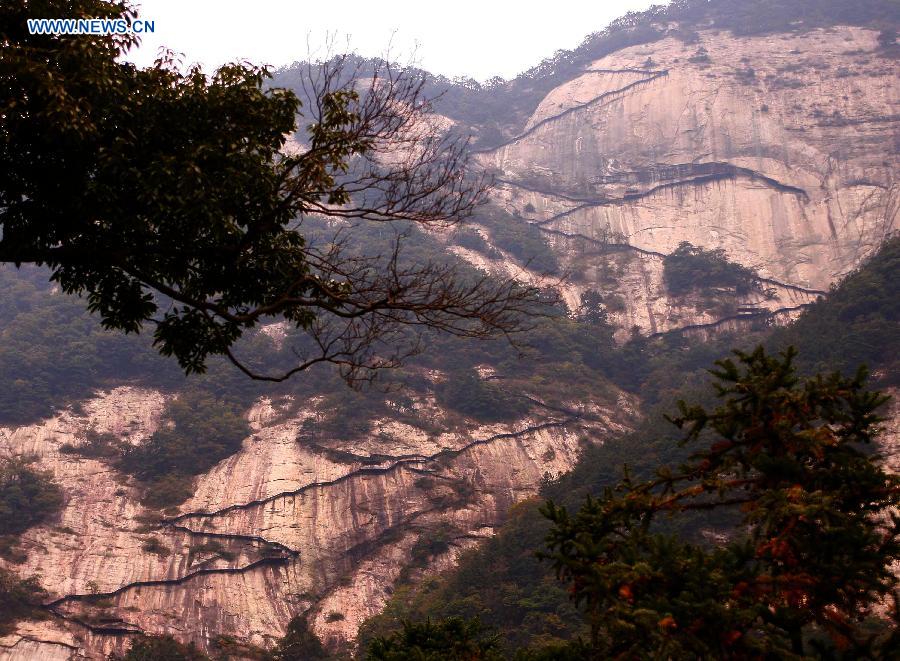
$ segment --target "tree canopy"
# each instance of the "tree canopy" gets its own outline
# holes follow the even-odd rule
[[[477,621],[467,621],[460,618],[450,618],[440,622],[405,623],[402,631],[391,636],[374,640],[368,648],[367,658],[373,661],[489,661],[502,659],[496,637],[485,633]]]
[[[204,654],[192,643],[185,645],[176,640],[170,635],[165,636],[147,636],[137,637],[132,640],[127,651],[124,655],[111,654],[109,657],[110,661],[204,661],[210,658]]]
[[[773,358],[761,347],[750,353],[736,352],[737,360],[720,360],[714,374],[721,405],[714,410],[680,402],[680,414],[670,420],[686,432],[684,441],[705,443],[678,468],[661,467],[654,479],[638,482],[628,477],[596,498],[589,498],[574,516],[549,501],[544,512],[554,525],[548,536],[548,556],[576,602],[584,605],[591,625],[594,653],[605,657],[634,656],[745,658],[772,655],[778,658],[799,658],[829,646],[862,657],[888,658],[900,648],[897,632],[881,640],[861,622],[879,602],[894,595],[898,581],[890,566],[900,558],[900,478],[884,472],[871,445],[882,419],[876,412],[888,397],[865,389],[865,370],[848,379],[837,374],[802,380],[795,374],[793,349]],[[692,512],[717,513],[727,511],[734,519],[721,530],[725,543],[695,543],[665,530],[666,517],[681,517]],[[705,522],[715,535],[715,518]]]
[[[664,280],[667,290],[674,296],[682,296],[696,290],[722,289],[736,296],[744,296],[754,292],[763,294],[765,291],[757,273],[752,269],[728,260],[724,249],[707,250],[693,245],[686,241],[680,243],[676,250],[664,258]]]
[[[84,296],[105,327],[131,333],[152,325],[155,345],[188,372],[203,372],[209,356],[224,355],[255,379],[281,380],[318,362],[337,363],[348,380],[397,363],[410,349],[399,329],[424,326],[470,337],[515,330],[531,293],[511,281],[461,277],[453,266],[428,263],[401,267],[402,232],[385,255],[349,252],[343,238],[356,222],[408,221],[425,225],[452,225],[468,215],[484,197],[484,182],[467,174],[466,140],[445,131],[431,113],[421,75],[385,63],[366,71],[364,81],[340,58],[306,68],[303,103],[295,92],[266,86],[269,70],[244,63],[225,65],[209,76],[197,66],[181,68],[173,54],[163,54],[153,67],[139,68],[120,59],[137,42],[134,35],[31,35],[25,19],[50,16],[135,19],[136,13],[128,3],[99,0],[13,0],[0,7],[0,228],[0,262],[46,264],[63,292]],[[279,374],[257,374],[233,353],[234,343],[251,328],[281,319],[306,332],[307,341],[298,345],[294,361]],[[308,242],[301,231],[305,219],[328,218],[333,231],[329,241]],[[300,145],[286,145],[295,133]]]

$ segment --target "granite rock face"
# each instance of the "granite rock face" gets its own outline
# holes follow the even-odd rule
[[[740,301],[740,305],[786,310],[811,300],[867,257],[896,226],[900,198],[900,183],[896,178],[900,140],[896,62],[879,55],[875,31],[846,26],[804,33],[737,38],[725,32],[701,32],[695,44],[668,37],[651,44],[627,48],[593,62],[583,73],[552,91],[540,103],[520,135],[501,146],[478,155],[500,183],[493,200],[519,219],[539,226],[569,269],[571,286],[598,288],[621,297],[625,306],[613,320],[624,329],[637,325],[647,334],[714,320],[683,301],[671,299],[660,285],[660,260],[684,240],[706,248],[723,248],[731,260],[756,268],[780,290],[775,301]],[[615,269],[608,283],[597,271]]]
[[[636,403],[626,397],[597,406],[578,404],[568,413],[536,406],[532,416],[507,425],[462,425],[437,434],[389,419],[372,421],[370,433],[347,442],[329,438],[312,447],[297,441],[300,425],[319,416],[313,401],[301,410],[286,402],[259,401],[247,414],[255,433],[244,441],[242,450],[197,479],[195,494],[175,515],[143,510],[135,484],[102,462],[61,451],[66,444],[77,445],[87,429],[115,433],[130,442],[139,442],[154,431],[167,398],[158,392],[124,387],[100,394],[77,413],[66,411],[37,425],[0,430],[0,451],[4,456],[32,455],[38,466],[51,471],[66,493],[66,505],[56,521],[29,530],[21,545],[29,555],[24,565],[6,565],[24,576],[38,575],[51,596],[46,620],[22,623],[15,633],[0,640],[0,659],[98,658],[123,649],[132,633],[167,633],[207,648],[223,633],[250,644],[269,646],[282,634],[293,615],[306,614],[315,632],[327,642],[339,645],[354,638],[359,623],[379,610],[401,572],[448,566],[458,552],[490,534],[512,504],[535,493],[541,478],[571,469],[587,434],[596,439],[621,431]],[[431,409],[421,411],[431,420],[441,420],[445,412]]]

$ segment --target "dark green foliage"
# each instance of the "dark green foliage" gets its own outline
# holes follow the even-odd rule
[[[170,549],[163,544],[157,537],[150,537],[145,541],[144,541],[141,547],[142,550],[147,553],[151,553],[162,557],[166,557],[171,554]]]
[[[27,618],[43,617],[43,612],[39,608],[48,595],[35,577],[20,579],[15,573],[0,567],[0,636],[11,632],[16,621]]]
[[[451,548],[448,528],[439,526],[436,530],[430,531],[419,537],[410,551],[409,556],[412,565],[415,566],[425,567],[434,557],[444,553]],[[422,488],[428,489],[429,487],[421,484]]]
[[[176,473],[142,481],[143,490],[140,499],[142,504],[149,508],[162,510],[179,505],[189,498],[193,493],[193,480],[190,475],[183,473]]]
[[[188,381],[177,367],[158,355],[144,338],[101,330],[78,300],[52,292],[46,281],[50,273],[45,269],[24,267],[20,270],[0,264],[0,373],[13,376],[0,381],[0,424],[26,424],[51,415],[56,410],[88,397],[99,388],[115,386],[130,381],[150,387],[179,389]],[[193,377],[191,384],[219,397],[224,396],[246,406],[260,395],[274,391],[271,385],[249,380],[222,359],[211,359],[205,376]],[[285,351],[276,351],[265,335],[244,338],[236,349],[247,363],[261,369],[272,369],[285,358]],[[86,446],[81,449],[95,457],[104,452],[102,439],[91,439],[89,431]]]
[[[117,465],[120,469],[133,475],[145,484],[144,504],[156,507],[164,507],[178,504],[190,495],[190,477],[204,472],[239,449],[244,438],[249,435],[250,429],[239,408],[229,402],[218,399],[203,391],[188,391],[169,404],[162,425],[147,441],[137,446],[127,446]]]
[[[900,237],[895,237],[884,244],[879,252],[833,288],[827,298],[816,303],[799,319],[788,327],[775,330],[766,346],[779,348],[795,344],[799,349],[798,365],[806,374],[832,370],[851,371],[858,365],[865,364],[873,368],[875,377],[883,384],[896,384],[900,378]]]
[[[580,320],[593,325],[608,325],[607,312],[607,307],[601,294],[595,290],[589,289],[582,293],[581,298],[581,305],[578,313]]]
[[[486,661],[502,659],[497,638],[486,634],[477,620],[465,620],[461,618],[449,618],[438,622],[427,621],[419,623],[405,622],[402,630],[389,636],[373,640],[368,647],[366,658],[372,661]]]
[[[226,550],[222,543],[214,539],[195,545],[191,546],[190,551],[190,555],[205,554],[210,554],[218,557],[226,561],[230,562],[235,559],[235,553]]]
[[[463,553],[454,571],[442,577],[425,578],[416,588],[402,587],[388,603],[384,611],[365,623],[359,632],[363,647],[376,636],[386,636],[398,630],[402,621],[442,620],[449,617],[478,618],[484,625],[500,633],[508,649],[543,646],[561,642],[586,632],[581,616],[573,605],[569,603],[566,592],[534,555],[535,550],[541,547],[549,525],[539,513],[536,500],[517,504],[510,513],[510,518],[497,535],[487,540],[478,548]]]
[[[555,642],[534,647],[516,650],[513,660],[517,661],[589,661],[592,656],[591,647],[579,638],[573,641]]]
[[[753,292],[765,293],[758,276],[752,269],[728,260],[724,249],[707,250],[694,246],[688,242],[682,242],[674,252],[664,258],[664,279],[668,292],[674,296],[683,296],[692,292],[725,292],[731,295],[744,296]]]
[[[855,617],[891,594],[899,582],[890,567],[900,556],[900,517],[893,512],[900,502],[900,478],[884,472],[870,446],[881,419],[876,412],[888,397],[865,390],[865,371],[850,379],[836,375],[799,380],[790,350],[781,358],[768,357],[761,346],[749,354],[737,352],[737,361],[718,361],[715,386],[722,403],[714,410],[680,402],[680,415],[671,421],[686,432],[682,442],[704,443],[678,468],[661,467],[653,480],[637,481],[627,475],[618,485],[587,501],[575,515],[549,501],[543,511],[552,522],[547,556],[577,603],[585,607],[592,630],[592,643],[598,656],[686,658],[806,654],[805,639],[814,631],[825,632],[839,649],[853,649],[856,656],[886,658],[900,651],[900,634],[874,642]],[[696,512],[714,512],[738,508],[741,512],[726,544],[712,547],[684,542],[678,535],[658,531],[656,521]]]
[[[87,396],[95,389],[112,381],[139,378],[150,384],[171,381],[178,376],[175,368],[149,350],[149,343],[140,338],[103,331],[83,308],[83,303],[70,297],[51,293],[46,281],[49,274],[46,270],[31,268],[18,272],[12,267],[0,264],[0,372],[6,376],[0,380],[0,424],[25,424],[50,415],[54,410]]]
[[[160,429],[141,445],[128,448],[121,461],[122,468],[141,479],[151,479],[174,473],[200,474],[239,449],[241,442],[250,432],[249,426],[237,408],[204,392],[191,391],[184,393],[168,405],[165,417]]]
[[[296,616],[289,623],[286,635],[282,638],[272,652],[271,657],[273,661],[314,661],[318,659],[325,659],[329,657],[317,637],[311,632],[304,616]]]
[[[23,458],[0,459],[0,536],[17,535],[54,515],[59,509],[63,502],[62,492],[53,482],[49,473],[31,467],[31,462]]]
[[[688,58],[688,62],[696,64],[707,64],[711,62],[711,59],[706,48],[701,46],[692,56]]]
[[[539,273],[557,274],[561,268],[556,255],[547,243],[539,228],[523,219],[512,216],[497,208],[488,208],[481,212],[477,220],[486,224],[494,245],[510,254],[530,269]]]
[[[171,636],[144,636],[133,639],[127,652],[122,656],[113,654],[109,656],[109,661],[208,661],[209,657],[198,650],[193,643],[185,645],[177,641]]]
[[[482,379],[474,369],[449,371],[445,381],[436,387],[435,392],[438,403],[463,415],[484,422],[492,422],[517,419],[526,414],[530,407],[529,403],[522,397],[509,394],[496,384]]]
[[[60,448],[60,452],[67,454],[72,454],[84,457],[97,459],[101,458],[111,459],[120,455],[123,449],[121,440],[115,435],[111,433],[100,433],[94,428],[90,428],[76,444],[63,444]]]

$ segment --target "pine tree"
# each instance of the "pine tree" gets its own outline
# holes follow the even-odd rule
[[[900,479],[883,471],[873,444],[881,419],[876,412],[888,397],[865,389],[865,370],[850,379],[837,374],[800,380],[794,370],[794,349],[772,358],[760,347],[750,354],[735,351],[737,360],[720,361],[712,372],[722,404],[713,411],[679,402],[680,414],[669,420],[686,432],[682,443],[703,444],[680,468],[661,468],[655,479],[637,483],[627,473],[619,485],[588,501],[573,515],[549,501],[543,511],[554,524],[548,536],[548,558],[578,604],[584,606],[592,627],[591,655],[597,658],[804,658],[810,655],[853,658],[888,658],[900,652],[900,634],[877,614],[899,585],[890,564],[900,559]]]

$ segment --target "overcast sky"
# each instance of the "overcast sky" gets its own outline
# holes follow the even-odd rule
[[[381,55],[390,43],[396,59],[406,62],[415,48],[417,63],[428,71],[453,77],[466,76],[482,81],[497,75],[509,79],[559,50],[575,48],[588,33],[599,31],[614,19],[630,10],[641,10],[653,4],[650,0],[547,0],[539,2],[480,0],[454,0],[439,2],[396,0],[383,1],[337,0],[330,2],[311,2],[304,0],[138,0],[141,18],[155,21],[155,34],[144,36],[141,47],[127,58],[143,66],[152,62],[161,45],[184,54],[186,62],[198,62],[208,69],[239,58],[278,67],[306,58],[308,40],[314,51],[322,52],[328,36],[336,34],[340,52],[349,37],[352,49],[365,56]]]

